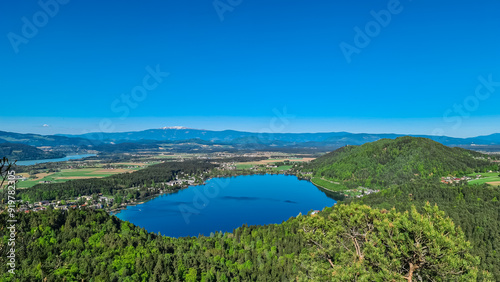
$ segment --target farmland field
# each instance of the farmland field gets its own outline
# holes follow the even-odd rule
[[[101,178],[113,175],[115,174],[131,172],[141,169],[140,167],[129,168],[109,169],[105,169],[101,167],[97,167],[95,168],[69,169],[63,169],[59,172],[38,174],[36,179],[31,179],[24,181],[20,181],[16,184],[18,188],[28,188],[33,186],[37,184],[41,181],[49,181],[53,183],[58,183],[65,182],[69,180],[78,179]]]
[[[291,166],[293,165],[282,165],[284,166],[280,166],[276,168],[273,168],[273,170],[279,171],[284,170],[288,170],[293,167]]]
[[[468,182],[471,184],[480,184],[487,183],[493,185],[499,185],[500,179],[499,173],[497,172],[492,172],[490,173],[478,173],[467,175],[474,178],[476,175],[481,174],[482,176],[482,178],[478,179],[474,179]]]
[[[243,163],[238,163],[237,165],[236,163],[236,168],[239,169],[249,169],[253,167],[254,166],[253,164]]]

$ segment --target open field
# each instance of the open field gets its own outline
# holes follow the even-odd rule
[[[49,181],[55,183],[65,182],[69,180],[80,179],[101,178],[117,174],[131,172],[141,169],[140,168],[122,169],[104,169],[101,167],[96,168],[70,169],[64,169],[59,172],[53,173],[44,173],[36,174],[37,178],[18,182],[17,185],[18,188],[28,188],[33,186],[37,184],[41,181]]]
[[[276,168],[273,168],[273,170],[279,171],[284,170],[288,170],[293,166],[291,165],[283,165],[285,166],[280,166]]]
[[[493,172],[491,173],[476,173],[468,175],[474,178],[476,175],[481,174],[482,176],[482,178],[478,179],[474,179],[468,182],[471,184],[481,184],[486,183],[492,185],[500,185],[500,178],[499,173]]]
[[[329,190],[336,191],[341,191],[349,189],[340,183],[327,180],[317,177],[313,177],[311,180],[312,183],[318,186],[325,188]]]
[[[239,169],[249,169],[253,167],[254,166],[253,164],[243,163],[238,163],[237,165],[236,163],[236,168]]]

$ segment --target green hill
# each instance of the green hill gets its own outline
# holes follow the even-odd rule
[[[400,184],[417,179],[428,179],[451,175],[463,175],[468,173],[483,172],[491,169],[498,170],[498,165],[492,163],[487,155],[461,148],[451,148],[429,139],[405,136],[394,139],[384,139],[359,146],[346,146],[325,155],[315,160],[304,167],[313,171],[314,176],[337,181],[342,181],[346,184],[351,184],[380,187],[395,184]]]
[[[46,152],[35,147],[27,145],[14,143],[0,143],[0,157],[7,157],[8,159],[20,161],[29,160],[51,159],[56,158],[60,158],[65,157],[65,154],[58,152]]]

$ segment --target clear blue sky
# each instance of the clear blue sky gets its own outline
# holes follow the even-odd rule
[[[220,16],[212,1],[127,1],[65,0],[66,4],[49,5],[50,15],[35,1],[0,1],[0,35],[0,92],[2,99],[0,130],[42,133],[79,133],[87,131],[126,131],[179,125],[197,128],[287,132],[349,131],[442,134],[453,136],[469,136],[500,132],[500,84],[480,88],[481,100],[476,95],[480,76],[500,82],[500,1],[432,1],[428,0],[374,1],[218,0],[218,9],[231,8]],[[370,43],[355,47],[355,28],[375,27],[371,11],[391,10],[391,19],[371,31]],[[122,102],[120,97],[142,88],[145,77],[150,89],[136,101]],[[165,73],[158,84],[148,77],[147,66]],[[358,50],[347,61],[340,45],[343,41]],[[290,117],[276,127],[276,111],[283,112],[284,106]],[[98,126],[103,121],[111,126]],[[32,23],[37,30],[29,29]],[[462,112],[455,107],[462,105]]]

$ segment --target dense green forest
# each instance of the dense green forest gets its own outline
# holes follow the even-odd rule
[[[392,184],[401,184],[418,179],[431,179],[451,175],[463,175],[468,173],[481,172],[492,170],[498,170],[498,165],[491,162],[488,156],[480,153],[460,148],[450,148],[429,139],[412,137],[401,137],[394,140],[384,139],[359,146],[346,146],[325,155],[304,166],[303,170],[312,170],[315,176],[339,181],[343,181],[347,184],[363,185],[369,187],[385,187]]]
[[[0,157],[5,157],[13,161],[36,160],[44,159],[61,158],[65,157],[65,154],[60,152],[46,152],[35,147],[27,145],[14,143],[0,143]]]
[[[152,165],[144,169],[129,173],[124,173],[102,178],[82,179],[69,181],[62,183],[42,184],[38,184],[32,187],[18,191],[18,196],[30,202],[44,200],[69,199],[83,195],[91,195],[101,193],[105,195],[114,195],[123,190],[131,187],[142,188],[142,193],[147,193],[147,188],[154,187],[161,187],[163,182],[167,182],[175,179],[175,176],[181,172],[188,175],[199,174],[214,168],[218,166],[206,161],[194,161],[174,162],[168,162]]]
[[[467,239],[471,242],[473,247],[472,254],[481,258],[481,268],[487,270],[493,274],[496,281],[500,281],[500,239],[500,189],[487,185],[469,185],[465,184],[454,186],[437,183],[431,183],[423,181],[419,181],[384,190],[379,193],[368,195],[360,199],[352,199],[348,201],[365,204],[375,208],[387,209],[394,208],[401,212],[410,210],[413,204],[420,212],[427,201],[432,205],[436,204],[452,219],[454,223],[462,229]]]
[[[280,224],[261,226],[243,226],[230,233],[217,233],[207,237],[170,238],[151,233],[99,210],[48,211],[17,215],[15,246],[8,246],[11,231],[3,225],[0,229],[0,273],[2,281],[101,281],[283,281],[298,280],[333,281],[378,280],[389,277],[395,281],[408,281],[408,277],[418,279],[432,277],[439,281],[457,280],[466,281],[474,280],[479,272],[479,259],[469,254],[470,246],[465,240],[463,233],[458,229],[435,208],[427,206],[422,214],[415,212],[402,214],[395,211],[377,210],[355,204],[347,205],[338,205],[318,215],[297,217]],[[16,270],[14,275],[8,272],[11,266],[6,263],[11,247],[16,247]],[[0,221],[5,222],[8,214],[1,213]]]

